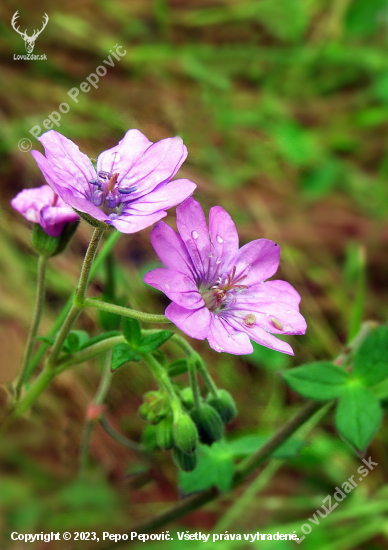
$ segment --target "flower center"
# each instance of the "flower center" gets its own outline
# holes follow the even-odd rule
[[[98,179],[96,180],[88,181],[91,186],[90,197],[91,202],[102,209],[107,214],[113,216],[121,213],[122,208],[121,205],[125,195],[128,195],[134,192],[138,188],[135,186],[127,187],[127,188],[119,186],[118,181],[119,173],[111,173],[103,171],[99,171],[97,175]]]
[[[236,271],[236,266],[234,266],[231,273],[227,275],[224,283],[221,277],[217,283],[209,289],[203,291],[201,294],[205,302],[206,307],[211,311],[215,312],[216,311],[222,309],[226,306],[227,300],[229,298],[232,291],[240,289],[247,289],[247,286],[239,284],[242,280],[246,278],[246,274],[237,278],[235,277]]]

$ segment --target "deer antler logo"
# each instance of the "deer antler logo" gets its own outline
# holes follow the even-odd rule
[[[34,30],[33,36],[27,36],[27,28],[24,32],[20,32],[19,27],[15,27],[18,16],[18,10],[13,16],[11,23],[14,30],[20,34],[24,41],[27,53],[32,53],[34,48],[36,39],[46,26],[49,18],[45,12],[42,29],[38,30]]]

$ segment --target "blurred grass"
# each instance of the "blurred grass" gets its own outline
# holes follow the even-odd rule
[[[18,151],[17,141],[28,136],[38,150],[41,146],[28,132],[66,101],[71,108],[58,129],[92,157],[116,143],[128,128],[137,127],[154,141],[177,133],[185,139],[190,155],[179,174],[198,182],[197,196],[207,209],[217,203],[226,208],[237,222],[242,243],[262,236],[276,240],[282,246],[282,263],[277,277],[286,279],[298,289],[309,328],[305,337],[289,338],[297,356],[293,359],[257,346],[252,356],[239,358],[215,354],[204,343],[194,343],[202,351],[218,381],[234,394],[241,412],[229,431],[233,435],[258,432],[269,434],[300,405],[278,380],[277,371],[309,360],[335,356],[363,319],[387,320],[388,234],[386,219],[388,208],[388,156],[386,132],[388,125],[388,0],[315,0],[261,1],[203,0],[66,1],[56,6],[46,0],[34,6],[25,1],[0,6],[2,83],[0,91],[0,167],[2,202],[0,247],[1,295],[0,317],[3,364],[2,380],[8,382],[16,371],[32,307],[35,267],[29,248],[29,232],[9,206],[9,200],[22,188],[43,183],[30,155]],[[50,530],[60,517],[61,526],[72,528],[82,516],[78,497],[72,500],[77,446],[86,404],[97,386],[98,372],[88,365],[62,377],[42,399],[33,431],[36,441],[23,457],[25,426],[20,428],[23,438],[3,442],[1,483],[5,483],[2,517],[3,525]],[[324,496],[356,470],[358,462],[346,444],[337,438],[328,422],[314,432],[311,447],[278,472],[263,495],[252,501],[253,517],[240,518],[236,531],[301,520],[300,524],[318,507],[316,494]],[[139,491],[130,491],[126,470],[139,466],[138,458],[110,443],[98,429],[91,444],[95,467],[89,489],[102,506],[92,512],[96,526],[104,515],[120,519],[128,511],[134,521],[165,507],[165,502],[176,499],[176,473],[168,457],[160,454],[161,472]],[[164,311],[164,298],[144,285],[141,275],[156,261],[146,231],[121,239],[116,252],[116,292],[139,309]],[[117,375],[107,403],[114,422],[136,440],[143,424],[135,414],[142,393],[153,384],[149,376],[134,365]],[[66,254],[50,262],[47,306],[40,333],[45,333],[74,286],[89,231],[84,226]],[[329,530],[322,541],[312,535],[308,548],[384,548],[383,527],[346,547],[344,540],[354,525],[350,522]],[[13,54],[25,54],[23,42],[9,25],[16,8],[28,28],[37,28],[45,11],[51,20],[36,42],[34,53],[47,55],[47,61],[26,62],[13,60]],[[76,104],[66,95],[100,65],[117,43],[128,51],[89,93],[80,93]],[[385,427],[369,450],[380,467],[353,496],[371,501],[376,488],[386,483]],[[226,497],[181,525],[195,529],[210,528],[232,499]],[[83,316],[81,327],[92,332],[99,331],[93,315]],[[104,274],[91,289],[95,294],[105,287]],[[39,473],[37,465],[42,459],[48,470]],[[307,499],[300,510],[299,498]]]

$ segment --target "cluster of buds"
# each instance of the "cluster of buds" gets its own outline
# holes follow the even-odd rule
[[[210,394],[196,407],[191,386],[180,390],[176,389],[180,406],[173,406],[168,398],[160,391],[147,392],[144,396],[144,401],[139,409],[139,413],[144,420],[154,426],[157,446],[164,450],[171,450],[175,462],[179,468],[185,471],[191,471],[196,467],[198,458],[198,447],[199,443],[211,445],[223,437],[225,424],[229,423],[237,414],[236,406],[232,397],[225,389],[217,390],[217,394]]]

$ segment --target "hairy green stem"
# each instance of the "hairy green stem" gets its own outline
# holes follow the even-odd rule
[[[189,358],[191,357],[195,358],[196,367],[204,382],[208,390],[214,397],[218,397],[218,390],[216,385],[210,375],[204,362],[202,358],[191,346],[183,337],[176,333],[170,339],[175,342]],[[190,363],[189,368],[190,370]]]
[[[140,321],[155,323],[171,323],[164,315],[154,314],[147,313],[136,310],[129,308],[112,304],[98,300],[86,298],[82,304],[86,307],[91,307],[100,310],[119,315],[136,319]]]
[[[49,369],[54,367],[64,342],[73,325],[84,305],[85,295],[89,279],[91,267],[97,251],[99,243],[105,230],[98,227],[94,229],[94,231],[85,256],[82,267],[78,285],[74,295],[73,304],[67,316],[65,321],[57,335],[46,366]]]
[[[167,372],[160,364],[151,353],[144,353],[142,356],[144,361],[158,382],[160,386],[165,392],[168,397],[172,409],[174,414],[180,414],[182,409],[180,401],[176,394],[173,386]]]
[[[96,228],[94,231],[84,259],[79,280],[78,286],[75,293],[72,306],[64,322],[57,335],[50,354],[43,370],[24,397],[19,402],[13,411],[13,415],[18,416],[22,415],[33,403],[43,390],[48,386],[52,379],[56,374],[56,363],[63,344],[74,323],[82,309],[92,264],[97,251],[98,246],[104,231],[102,228]]]
[[[194,405],[194,409],[198,411],[200,409],[201,399],[200,391],[198,381],[197,374],[196,359],[194,355],[188,359],[188,366],[189,380],[191,388],[193,393]]]
[[[57,362],[56,372],[59,373],[71,367],[82,363],[86,361],[108,352],[117,344],[125,342],[125,338],[121,335],[117,335],[103,340],[95,344],[84,349],[62,358]]]
[[[27,376],[28,367],[35,342],[35,337],[36,337],[40,322],[42,313],[45,294],[45,283],[47,262],[47,258],[41,255],[40,254],[38,261],[37,280],[37,284],[35,304],[32,320],[28,334],[26,346],[24,353],[21,371],[16,387],[16,396],[19,400],[21,390]]]
[[[106,433],[113,439],[119,443],[123,446],[135,452],[143,455],[147,452],[145,448],[140,444],[132,441],[120,433],[110,424],[105,415],[101,415],[99,420],[100,424]]]
[[[90,270],[90,281],[94,278],[102,266],[105,260],[109,255],[120,237],[121,233],[117,231],[111,233],[102,246]],[[55,336],[63,324],[73,304],[74,294],[68,298],[68,300],[59,314],[47,336],[54,338]],[[27,372],[26,379],[28,379],[35,370],[41,361],[44,355],[50,346],[50,344],[43,341],[30,362]]]
[[[198,354],[197,356],[197,365],[198,371],[204,382],[208,390],[212,395],[213,397],[217,398],[218,394],[218,389],[216,385],[211,377],[203,360]]]

